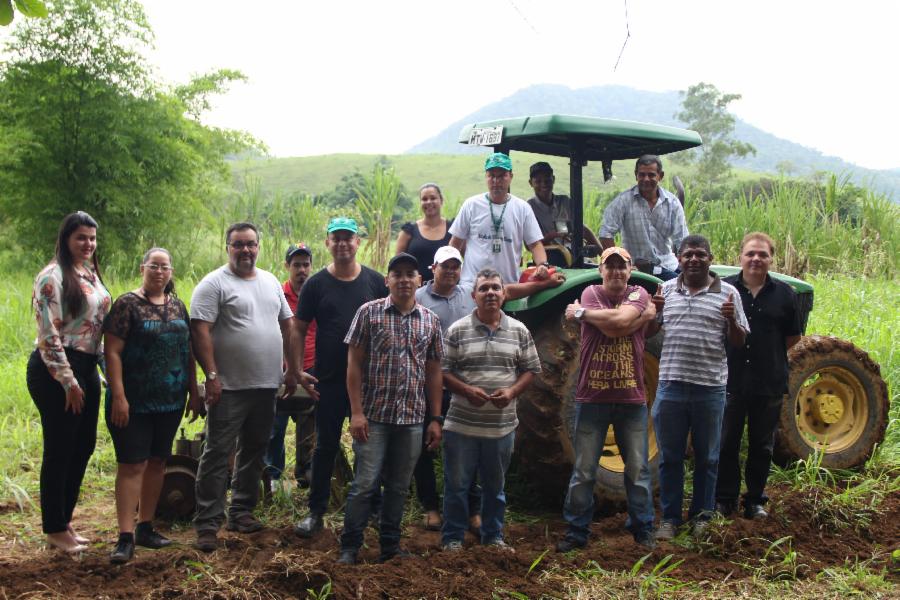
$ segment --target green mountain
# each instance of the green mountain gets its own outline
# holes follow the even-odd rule
[[[621,86],[604,86],[574,89],[559,85],[535,85],[518,91],[504,99],[486,106],[449,125],[445,130],[407,150],[411,154],[426,153],[460,154],[485,152],[480,148],[473,149],[457,143],[457,137],[463,125],[475,122],[522,115],[554,113],[608,117],[676,126],[685,126],[673,117],[680,108],[680,98],[678,92],[649,92]],[[736,138],[750,143],[757,149],[757,153],[734,163],[735,167],[763,172],[776,173],[779,166],[792,165],[787,174],[795,176],[810,176],[821,170],[847,176],[856,184],[887,193],[896,200],[900,200],[900,169],[880,170],[867,169],[778,137],[738,119],[735,130]]]

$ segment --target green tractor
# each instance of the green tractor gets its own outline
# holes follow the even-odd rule
[[[562,269],[568,278],[563,285],[505,305],[504,310],[526,324],[532,333],[542,361],[543,374],[518,402],[519,426],[516,443],[517,469],[532,481],[540,481],[547,501],[558,503],[563,499],[573,463],[574,395],[578,371],[580,330],[564,318],[565,307],[578,298],[586,287],[601,281],[597,266],[586,259],[597,251],[583,246],[583,169],[589,161],[601,162],[605,181],[612,177],[612,160],[634,160],[644,154],[661,155],[698,146],[702,140],[696,132],[670,127],[602,118],[558,115],[541,115],[475,123],[462,128],[459,143],[491,147],[498,152],[520,151],[569,158],[570,191],[573,207],[570,256],[571,268]],[[878,366],[866,353],[846,341],[830,337],[807,336],[791,350],[789,396],[783,407],[775,445],[776,461],[783,463],[809,456],[816,449],[824,451],[823,465],[836,468],[860,467],[883,438],[888,419],[889,397]],[[610,427],[599,466],[595,494],[600,502],[624,501],[624,467]],[[663,332],[648,340],[645,355],[645,382],[649,406],[655,399]],[[781,274],[771,273],[791,285],[798,294],[804,333],[813,302],[813,288],[807,282]],[[630,280],[653,294],[661,280],[636,270]],[[656,484],[658,453],[651,420],[649,437],[651,470]],[[716,265],[711,268],[723,278],[740,270],[734,266]]]

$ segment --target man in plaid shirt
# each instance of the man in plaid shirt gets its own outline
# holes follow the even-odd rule
[[[683,207],[677,198],[659,185],[664,177],[662,162],[657,155],[643,155],[637,161],[635,167],[636,185],[618,195],[605,210],[602,225],[598,236],[604,249],[616,246],[614,238],[617,233],[621,233],[621,246],[625,248],[634,259],[634,265],[643,272],[651,273],[664,281],[675,278],[678,273],[678,261],[673,250],[680,247],[682,239],[688,235]]]
[[[390,260],[385,282],[391,295],[386,298],[368,302],[359,308],[344,341],[348,344],[347,387],[351,410],[350,428],[357,471],[347,499],[339,564],[355,564],[371,509],[371,497],[381,483],[384,489],[379,532],[381,550],[379,562],[407,555],[400,547],[400,526],[412,474],[422,448],[423,423],[427,415],[431,415],[425,445],[430,449],[437,447],[441,439],[441,404],[442,384],[441,361],[443,355],[442,334],[439,318],[414,300],[419,281],[417,259],[401,252]]]

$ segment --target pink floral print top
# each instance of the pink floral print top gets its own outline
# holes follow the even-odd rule
[[[111,306],[111,295],[87,262],[83,265],[89,274],[79,276],[79,282],[85,296],[84,308],[78,316],[64,315],[62,303],[62,271],[56,262],[51,262],[36,277],[33,290],[32,303],[38,329],[38,335],[35,344],[52,377],[58,381],[66,390],[77,383],[64,351],[68,348],[95,355],[101,353],[102,324]]]

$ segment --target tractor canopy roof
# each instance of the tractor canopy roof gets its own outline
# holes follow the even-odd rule
[[[501,119],[474,123],[463,127],[458,142],[472,145],[493,146],[496,150],[508,152],[514,150],[564,157],[576,156],[587,161],[609,161],[625,159],[635,159],[645,154],[661,155],[702,145],[701,135],[693,131],[672,127],[623,120],[593,117],[549,114]]]

